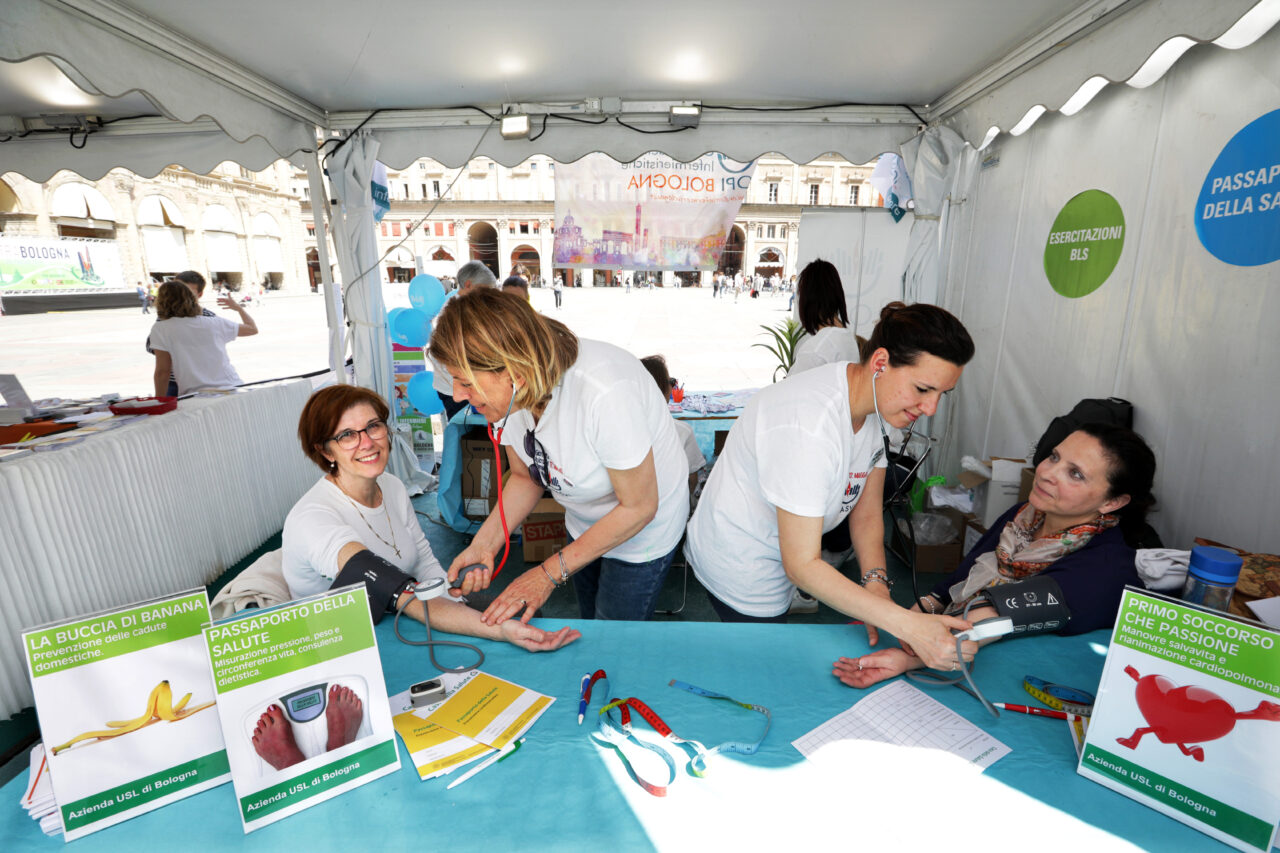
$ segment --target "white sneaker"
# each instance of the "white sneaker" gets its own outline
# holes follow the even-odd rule
[[[797,614],[816,613],[818,610],[818,601],[813,597],[796,588],[793,592],[791,603],[788,610],[788,614]]]

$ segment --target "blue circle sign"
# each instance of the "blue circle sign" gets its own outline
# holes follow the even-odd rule
[[[1207,174],[1198,198],[1195,214],[1196,232],[1205,249],[1222,261],[1239,266],[1256,266],[1280,260],[1280,109],[1260,117],[1244,127],[1224,147]]]

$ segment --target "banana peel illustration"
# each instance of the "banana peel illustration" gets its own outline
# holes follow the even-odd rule
[[[214,701],[190,708],[185,707],[193,694],[187,692],[175,705],[172,698],[172,690],[168,680],[162,680],[149,694],[144,712],[139,716],[130,720],[106,721],[107,729],[85,732],[74,737],[65,743],[52,747],[52,753],[56,754],[82,741],[101,741],[137,731],[159,721],[174,722],[182,720],[214,705]]]

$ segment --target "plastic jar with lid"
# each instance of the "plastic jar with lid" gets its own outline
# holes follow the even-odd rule
[[[1243,563],[1240,556],[1220,548],[1205,546],[1196,546],[1192,550],[1182,596],[1183,600],[1221,611],[1228,609]]]

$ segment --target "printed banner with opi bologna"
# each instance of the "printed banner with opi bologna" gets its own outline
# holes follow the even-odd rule
[[[556,164],[554,265],[558,267],[638,270],[712,270],[718,266],[727,238],[752,179],[755,162],[741,163],[712,152],[685,164],[658,152],[650,152],[629,163],[620,163],[602,153],[589,154],[574,163]]]

